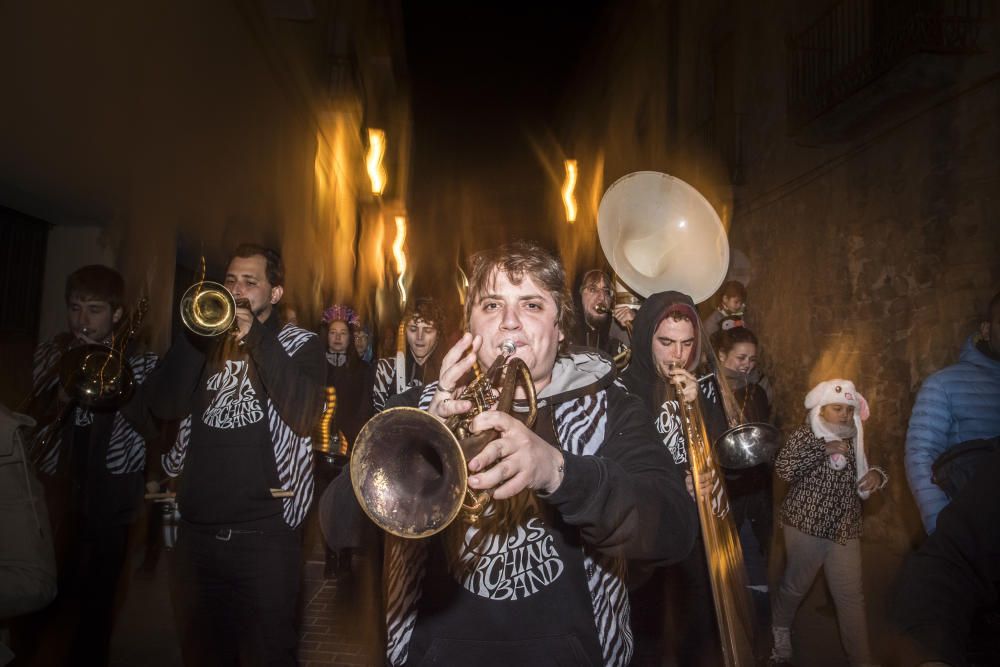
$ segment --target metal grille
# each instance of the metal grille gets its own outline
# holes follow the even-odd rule
[[[979,35],[983,20],[983,0],[842,0],[806,30],[788,39],[788,103],[790,120],[798,126],[817,118],[915,53],[954,55],[977,52]]]
[[[0,335],[7,337],[11,335],[25,335],[33,337],[37,334],[48,228],[47,223],[4,208],[0,208]]]

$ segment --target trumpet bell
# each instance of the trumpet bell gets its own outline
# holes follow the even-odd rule
[[[209,337],[219,336],[231,330],[236,317],[236,301],[232,294],[221,284],[209,281],[203,281],[189,287],[181,298],[180,311],[182,321],[186,328],[197,335]]]
[[[421,538],[433,535],[447,527],[459,514],[466,494],[467,472],[465,456],[456,437],[443,422],[416,408],[398,407],[386,410],[376,415],[365,424],[355,441],[350,462],[352,486],[360,505],[375,524],[390,534],[405,538]]]
[[[716,440],[713,450],[715,459],[720,466],[730,469],[746,469],[772,460],[781,443],[780,432],[768,423],[754,422],[739,425],[726,431]]]
[[[65,353],[60,363],[59,376],[61,386],[71,399],[88,408],[103,409],[118,406],[128,401],[134,391],[134,377],[131,369],[119,351],[99,344],[85,344],[71,349]]]
[[[609,263],[619,278],[634,291],[642,296],[669,289],[687,293],[697,304],[707,299],[721,286],[727,272],[729,263],[729,245],[725,229],[716,211],[700,192],[680,179],[660,172],[642,171],[629,174],[615,181],[604,194],[599,208],[597,225],[601,246]]]

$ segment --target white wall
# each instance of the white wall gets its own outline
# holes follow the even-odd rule
[[[68,275],[78,268],[90,264],[103,264],[114,267],[114,257],[108,242],[103,236],[103,228],[96,226],[72,226],[58,225],[51,228],[48,236],[39,328],[39,341],[45,341],[66,328],[66,314],[64,294],[65,282]]]

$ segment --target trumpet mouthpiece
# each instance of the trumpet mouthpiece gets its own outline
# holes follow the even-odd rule
[[[507,339],[502,342],[500,346],[500,350],[504,357],[508,357],[514,354],[516,350],[516,345],[513,340]]]

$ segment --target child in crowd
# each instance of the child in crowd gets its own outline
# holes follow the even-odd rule
[[[730,280],[723,284],[720,291],[720,304],[704,321],[706,333],[711,337],[721,330],[727,330],[737,327],[751,327],[747,321],[746,308],[747,294],[746,287],[738,281]]]
[[[774,643],[771,664],[788,664],[793,658],[790,630],[797,609],[822,566],[836,607],[842,641],[852,666],[874,664],[869,642],[864,602],[860,540],[862,529],[861,501],[886,485],[888,477],[881,468],[868,466],[861,423],[869,417],[869,406],[850,380],[836,379],[817,384],[804,398],[809,421],[790,436],[776,458],[775,471],[791,485],[780,509],[787,556],[787,565],[774,600],[772,617]]]

